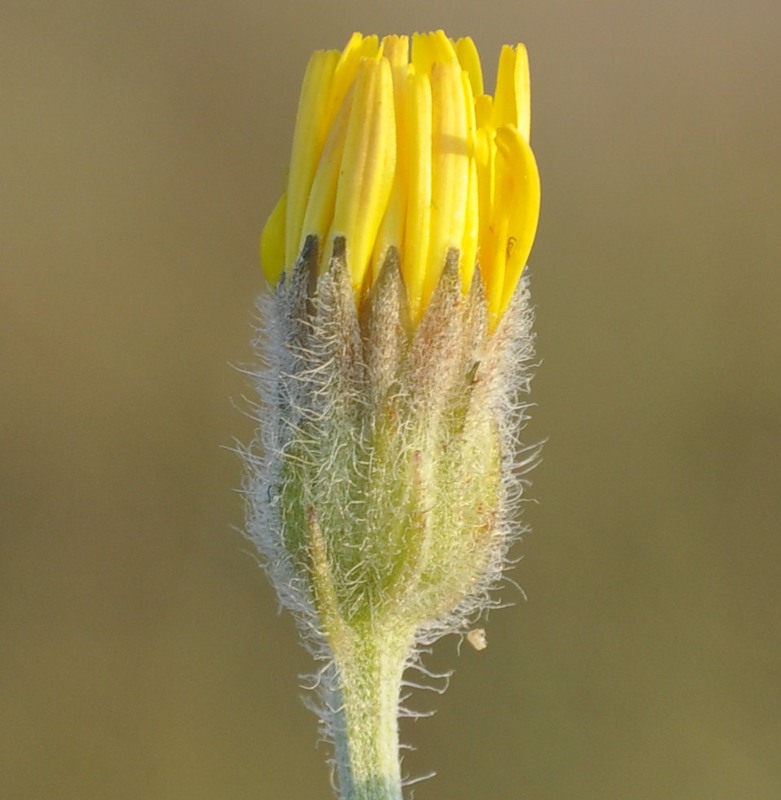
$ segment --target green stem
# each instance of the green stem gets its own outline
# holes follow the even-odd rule
[[[335,721],[335,755],[342,800],[402,800],[399,756],[398,707],[402,676],[412,637],[371,629],[354,638],[348,657],[340,662],[337,655],[337,668],[342,704]]]

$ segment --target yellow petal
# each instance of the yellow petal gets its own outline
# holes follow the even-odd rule
[[[540,203],[540,180],[535,158],[525,138],[512,126],[501,126],[496,133],[497,157],[497,187],[496,208],[506,209],[507,228],[506,239],[499,238],[498,247],[505,247],[506,263],[503,288],[498,313],[503,314],[510,302],[531,250],[538,224]]]
[[[493,130],[488,128],[479,128],[476,133],[475,140],[475,164],[477,176],[479,231],[479,259],[484,277],[486,272],[490,267],[490,230],[493,217],[495,173],[495,157],[496,147]]]
[[[466,218],[463,237],[460,249],[460,272],[462,292],[466,294],[470,289],[477,260],[479,228],[479,201],[477,172],[475,159],[471,158],[469,164],[469,179],[467,195]]]
[[[354,33],[338,58],[329,90],[326,95],[327,99],[327,112],[326,123],[330,127],[337,114],[348,91],[355,79],[361,61],[365,58],[373,58],[378,54],[379,44],[377,36],[364,37],[358,33]]]
[[[371,282],[376,279],[384,262],[389,248],[394,246],[401,255],[404,234],[407,196],[405,153],[406,130],[405,115],[407,72],[409,57],[409,41],[407,36],[389,36],[382,39],[382,55],[390,62],[393,80],[394,106],[396,125],[396,165],[393,186],[386,210],[378,232],[371,261]]]
[[[517,122],[518,131],[523,136],[527,143],[530,142],[531,108],[531,86],[528,54],[525,45],[519,44],[516,48],[516,68],[515,72],[516,88]]]
[[[496,90],[494,96],[494,126],[507,123],[515,123],[517,118],[515,97],[516,97],[514,74],[515,74],[516,53],[512,47],[505,45],[501,49],[497,74]]]
[[[456,51],[451,40],[440,30],[433,33],[421,34],[414,34],[412,39],[411,60],[417,73],[421,74],[430,75],[434,63],[448,63],[452,61],[457,61]]]
[[[475,97],[475,116],[477,128],[493,127],[493,97],[489,95],[481,95]]]
[[[406,71],[406,66],[409,61],[409,37],[405,35],[390,35],[385,37],[381,40],[380,47],[382,57],[387,58],[394,70],[399,67],[403,67]]]
[[[346,260],[352,276],[353,286],[356,290],[361,287],[366,273],[378,230],[386,210],[395,172],[396,137],[392,73],[388,59],[362,59],[355,81],[352,108],[342,158],[333,221],[326,245],[326,256],[330,255],[333,240],[338,236],[345,236]]]
[[[470,288],[476,263],[479,229],[479,201],[477,171],[475,162],[476,130],[475,105],[471,78],[465,70],[461,75],[464,94],[466,115],[466,147],[468,162],[468,179],[465,203],[465,216],[462,240],[459,245],[460,253],[460,271],[462,290],[465,294]]]
[[[530,134],[530,78],[528,56],[525,46],[519,44],[514,48],[503,46],[500,56],[494,104],[494,125],[513,124],[528,142]]]
[[[461,66],[468,74],[474,96],[480,96],[484,93],[482,70],[479,55],[473,40],[469,37],[459,39],[455,43],[455,50]]]
[[[338,51],[318,51],[311,58],[305,75],[299,102],[288,181],[285,244],[285,262],[291,266],[298,256],[303,223],[313,179],[328,132],[325,123],[328,91],[339,56]]]
[[[406,110],[407,132],[405,159],[408,167],[407,202],[407,216],[401,267],[409,298],[411,315],[416,321],[420,314],[428,252],[432,181],[431,167],[432,149],[432,99],[430,82],[425,74],[418,74],[411,66],[407,81],[407,99]]]
[[[331,225],[340,171],[352,106],[354,92],[352,90],[347,93],[333,126],[318,164],[309,195],[299,239],[295,248],[296,253],[300,252],[308,235],[315,235],[322,243]],[[321,248],[321,268],[324,264],[323,252]]]
[[[431,72],[432,115],[432,188],[428,266],[423,288],[423,303],[427,304],[436,287],[450,248],[460,248],[463,241],[469,180],[468,125],[467,107],[461,68],[457,60],[452,60],[447,63],[433,63]]]
[[[284,271],[286,263],[285,258],[285,226],[287,202],[287,193],[283,194],[265,223],[260,240],[260,257],[264,276],[270,285],[275,285]]]
[[[498,243],[501,233],[498,216],[501,212],[496,203],[496,148],[495,133],[492,128],[482,128],[477,131],[475,141],[475,161],[478,183],[479,229],[478,262],[488,304],[492,314],[498,313],[503,288],[505,260]]]

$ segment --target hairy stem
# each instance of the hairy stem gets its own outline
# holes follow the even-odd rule
[[[341,704],[335,719],[335,754],[341,800],[402,800],[399,757],[398,708],[402,676],[411,644],[411,637],[368,628],[364,635],[356,637],[348,655],[340,662],[337,655],[337,666]]]

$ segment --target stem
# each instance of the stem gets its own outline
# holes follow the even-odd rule
[[[347,659],[337,664],[342,703],[335,720],[335,756],[342,800],[402,800],[398,730],[398,709],[401,681],[411,642],[411,637],[366,628],[364,635],[356,636]]]

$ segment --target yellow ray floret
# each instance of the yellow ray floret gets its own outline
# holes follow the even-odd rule
[[[391,247],[398,248],[398,243],[403,241],[407,208],[406,195],[407,176],[409,172],[406,148],[396,148],[396,161],[391,192],[376,238],[370,264],[371,274],[366,277],[370,284],[377,278]],[[405,109],[406,87],[408,72],[409,39],[405,36],[387,36],[381,42],[382,56],[390,63],[393,86],[396,138],[397,143],[407,141],[407,125]]]
[[[492,325],[496,325],[508,307],[532,247],[539,213],[540,182],[530,145],[530,87],[528,57],[523,45],[501,49],[495,97],[485,94],[478,51],[469,37],[455,42],[441,32],[378,38],[354,34],[343,51],[315,52],[305,74],[299,106],[286,191],[272,213],[261,237],[261,256],[265,276],[272,285],[294,264],[308,236],[319,240],[320,270],[327,268],[336,238],[345,238],[345,256],[358,303],[375,280],[391,247],[397,252],[413,325],[421,319],[436,287],[449,252],[458,252],[462,291],[468,292],[477,267],[485,290]]]
[[[530,135],[530,77],[527,50],[523,45],[518,45],[514,48],[504,45],[500,55],[494,106],[494,125],[508,124],[513,125],[528,142]]]
[[[285,255],[285,229],[287,210],[287,194],[284,193],[269,217],[263,230],[260,243],[260,258],[265,278],[272,285],[276,284],[284,271],[286,262]]]
[[[426,76],[417,74],[411,69],[408,77],[406,94],[407,138],[404,144],[407,165],[406,188],[407,211],[405,221],[405,234],[400,243],[401,269],[406,285],[411,307],[415,309],[421,307],[430,236],[432,162],[432,102],[431,85]]]
[[[298,254],[302,227],[312,182],[328,133],[326,122],[327,100],[329,88],[332,84],[335,67],[338,60],[338,53],[321,51],[314,54],[310,61],[305,75],[300,98],[292,150],[287,192],[287,212],[285,230],[285,255],[287,265],[291,265]]]
[[[366,59],[361,62],[356,76],[349,124],[344,145],[335,202],[335,210],[330,232],[326,241],[326,253],[331,252],[335,237],[344,237],[347,264],[350,269],[354,288],[360,291],[379,228],[387,207],[395,171],[396,149],[396,135],[391,67],[387,59]]]

